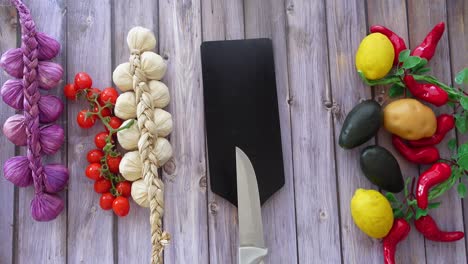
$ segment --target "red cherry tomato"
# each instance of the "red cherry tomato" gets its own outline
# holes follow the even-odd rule
[[[98,100],[101,105],[105,105],[108,102],[115,104],[118,96],[118,93],[116,89],[111,87],[104,88]]]
[[[98,98],[101,92],[98,88],[90,88],[89,90],[88,88],[87,94],[87,98],[89,99]]]
[[[95,124],[96,120],[96,116],[94,115],[87,117],[88,113],[91,113],[87,110],[82,110],[78,113],[77,118],[77,122],[80,127],[85,129],[90,128]]]
[[[127,181],[122,181],[124,182],[119,182],[116,187],[117,191],[121,196],[126,197],[130,197],[131,193],[131,182]]]
[[[115,157],[107,156],[107,162],[109,169],[110,172],[115,173],[119,173],[119,166],[122,159],[122,157],[120,156]]]
[[[67,99],[72,100],[76,100],[77,92],[77,91],[74,84],[66,84],[64,87],[64,94]]]
[[[122,124],[123,123],[121,119],[117,117],[113,116],[110,119],[109,123],[110,127],[112,127],[114,129],[118,129]],[[106,129],[106,131],[108,131],[107,127],[105,127]]]
[[[112,194],[108,192],[101,195],[99,205],[100,203],[100,207],[104,210],[108,210],[112,209],[112,205],[115,198]]]
[[[101,164],[99,163],[92,163],[87,166],[85,173],[88,178],[95,181],[100,179],[101,177]]]
[[[106,143],[106,139],[109,135],[109,133],[107,132],[99,132],[95,137],[95,144],[97,148],[102,149],[105,147]]]
[[[115,214],[121,217],[122,217],[126,216],[129,212],[130,208],[130,206],[129,202],[127,198],[122,196],[117,196],[113,202],[112,207]]]
[[[112,186],[110,180],[104,178],[97,180],[94,184],[94,189],[96,193],[104,193],[109,192]]]
[[[86,73],[84,72],[80,72],[75,75],[74,83],[76,87],[77,90],[86,89],[91,88],[92,84],[92,80],[90,76]]]
[[[102,150],[98,149],[92,149],[94,150],[90,150],[87,154],[87,159],[89,163],[100,163],[101,160],[104,155],[104,152]]]
[[[101,114],[103,117],[107,117],[111,115],[111,110],[109,108],[105,107],[106,108],[102,108],[101,113]],[[96,106],[93,108],[93,112],[97,113],[99,110],[98,106]]]

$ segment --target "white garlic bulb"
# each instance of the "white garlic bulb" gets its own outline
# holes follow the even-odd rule
[[[169,104],[170,98],[169,90],[167,86],[162,82],[156,80],[152,80],[148,82],[148,85],[150,89],[150,93],[153,99],[153,103],[155,108],[163,108],[165,107]]]
[[[165,62],[161,56],[153,52],[148,52],[141,53],[141,68],[143,71],[146,77],[151,80],[158,80],[162,79],[166,71],[167,67],[166,63]]]
[[[141,179],[132,183],[131,191],[131,195],[133,199],[136,203],[142,207],[149,207],[148,194],[148,190],[146,184],[143,179]]]
[[[138,145],[138,141],[140,136],[140,132],[138,127],[137,120],[133,119],[128,119],[120,126],[123,127],[127,126],[130,122],[134,122],[133,123],[129,128],[121,130],[117,132],[117,136],[119,144],[126,150],[133,150],[137,149]]]
[[[134,181],[139,179],[142,178],[142,165],[143,167],[138,151],[133,151],[125,154],[122,159],[120,164],[119,167],[120,172],[125,179],[129,181]]]
[[[153,150],[158,161],[158,166],[162,166],[171,158],[173,153],[171,144],[170,144],[168,140],[164,138],[157,138],[157,139],[154,146],[154,150]]]
[[[117,66],[113,73],[113,80],[117,87],[123,92],[129,91],[133,89],[133,78],[130,69],[130,64],[131,63],[127,62],[121,64]]]
[[[135,93],[133,92],[126,92],[121,94],[120,94],[118,98],[117,99],[114,110],[116,116],[124,120],[133,119],[131,118],[136,118],[136,102]]]
[[[169,135],[172,131],[173,124],[172,117],[170,113],[164,110],[157,108],[154,112],[154,123],[156,124],[157,130],[156,132],[158,137],[165,137]]]
[[[154,49],[156,46],[156,40],[155,36],[152,31],[146,28],[140,27],[133,27],[129,32],[127,36],[127,43],[130,49],[130,50],[135,49],[141,51],[146,51]]]

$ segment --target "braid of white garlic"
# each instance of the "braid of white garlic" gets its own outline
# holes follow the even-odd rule
[[[116,68],[113,74],[114,83],[123,92],[116,101],[115,114],[120,118],[126,120],[122,126],[136,118],[136,122],[130,128],[117,132],[118,140],[123,148],[127,150],[136,150],[125,154],[120,164],[120,171],[123,177],[130,181],[135,181],[132,185],[132,198],[141,206],[150,208],[150,215],[152,250],[151,263],[158,264],[163,263],[162,252],[169,239],[169,234],[162,231],[162,218],[164,207],[164,184],[158,174],[158,169],[172,157],[172,148],[168,140],[164,138],[171,133],[173,124],[171,114],[161,109],[169,104],[170,98],[167,86],[159,80],[165,75],[166,65],[162,57],[151,51],[156,45],[155,35],[150,30],[140,27],[135,27],[128,32],[127,43],[131,51],[130,62],[121,64]]]

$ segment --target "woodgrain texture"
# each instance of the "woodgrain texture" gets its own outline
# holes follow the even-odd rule
[[[87,130],[80,129],[75,120],[78,112],[85,107],[85,102],[72,102],[68,104],[68,138],[69,146],[68,150],[70,178],[68,197],[68,263],[113,263],[116,258],[117,249],[115,245],[116,237],[113,231],[114,222],[112,212],[104,211],[99,208],[99,196],[93,191],[93,182],[84,176],[84,170],[88,164],[85,156],[88,151],[95,148],[94,141],[94,135],[104,130],[101,124]],[[73,81],[75,73],[83,71],[87,72],[93,77],[93,86],[101,89],[110,85],[112,73],[111,24],[111,6],[109,0],[97,1],[86,0],[82,1],[69,0],[67,4],[68,32],[67,41],[74,44],[67,46],[67,57],[68,81]]]
[[[170,136],[175,155],[163,174],[166,185],[164,227],[173,237],[165,252],[165,264],[201,263],[224,264],[237,264],[238,244],[237,209],[210,191],[204,117],[200,49],[201,41],[266,37],[273,40],[286,179],[286,186],[271,198],[262,208],[266,243],[270,250],[266,263],[278,264],[311,263],[382,263],[381,242],[367,237],[353,224],[349,209],[349,201],[357,188],[376,188],[363,177],[359,167],[359,152],[364,146],[351,150],[343,150],[336,143],[345,116],[359,100],[373,98],[384,105],[391,100],[385,94],[387,87],[366,87],[355,72],[354,56],[361,39],[367,34],[369,25],[380,24],[387,26],[407,40],[410,47],[416,46],[437,22],[447,21],[447,30],[430,65],[434,75],[449,83],[460,69],[467,66],[467,26],[468,2],[463,0],[432,1],[416,0],[367,1],[351,0],[312,1],[308,0],[102,0],[98,1],[46,0],[27,0],[39,28],[59,39],[62,44],[62,52],[57,60],[68,71],[64,79],[70,83],[77,72],[86,71],[92,75],[96,87],[103,88],[111,85],[111,75],[115,66],[129,59],[126,36],[129,29],[137,25],[152,28],[158,39],[158,51],[168,62],[168,71],[163,81],[168,85],[172,99],[168,109],[174,117],[174,133]],[[6,180],[0,178],[0,195],[2,210],[0,217],[0,263],[74,263],[148,263],[150,252],[149,211],[132,203],[129,216],[121,219],[99,208],[99,196],[93,192],[93,183],[84,176],[87,151],[94,148],[93,136],[104,129],[100,125],[85,131],[76,125],[76,113],[87,106],[81,101],[68,103],[60,123],[67,128],[67,146],[46,162],[67,162],[70,169],[70,186],[64,196],[67,200],[67,210],[53,222],[37,223],[30,218],[29,205],[33,190],[17,190]],[[466,263],[467,242],[437,243],[425,240],[413,229],[409,237],[398,247],[396,263]],[[459,199],[455,191],[440,198],[442,207],[431,213],[444,230],[467,230],[468,203]],[[0,52],[17,45],[16,11],[4,1],[0,0]],[[376,139],[366,144],[378,143],[394,153],[406,177],[417,176],[421,170],[400,157],[391,145],[388,133],[381,131]],[[0,136],[0,162],[22,151]],[[0,107],[0,123],[15,112],[1,102]],[[448,154],[445,142],[440,145],[443,157]],[[458,136],[459,145],[468,141],[468,136]],[[8,77],[2,71],[0,78],[1,85]],[[53,93],[61,95],[61,88]]]
[[[151,29],[158,37],[157,16],[157,2],[150,0],[127,1],[123,0],[113,2],[113,13],[112,17],[113,29],[113,69],[121,63],[127,62],[130,55],[129,49],[127,45],[127,34],[130,29],[135,26],[141,26]],[[147,263],[151,258],[151,239],[149,219],[150,215],[149,208],[144,208],[131,201],[131,211],[127,217],[123,218],[118,218],[117,234],[118,248],[123,249],[118,251],[118,263]],[[128,252],[139,252],[139,254],[128,254]]]
[[[0,214],[0,236],[2,239],[2,245],[0,248],[0,260],[5,261],[5,263],[13,263],[13,258],[15,241],[14,240],[14,232],[15,194],[15,189],[13,185],[3,177],[3,168],[1,172],[2,177],[0,179],[0,198],[2,210]],[[11,48],[15,48],[17,45],[17,39],[16,35],[17,31],[17,17],[15,8],[7,5],[1,6],[0,4],[0,54]],[[1,135],[0,140],[1,151],[0,152],[0,163],[3,167],[4,162],[11,157],[15,156],[15,146],[5,137]],[[2,102],[0,103],[0,123],[2,126],[6,119],[14,114],[15,110]],[[0,74],[0,84],[2,84],[10,78],[3,70]]]

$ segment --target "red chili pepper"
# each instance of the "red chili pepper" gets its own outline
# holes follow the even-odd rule
[[[402,38],[395,33],[389,29],[381,25],[373,25],[375,26],[371,26],[370,31],[372,33],[380,33],[386,36],[391,42],[394,48],[394,54],[395,52],[394,58],[393,65],[397,65],[399,61],[398,59],[399,57],[400,52],[407,49],[405,42]]]
[[[395,256],[397,244],[405,239],[408,235],[410,231],[410,226],[408,222],[401,218],[399,219],[395,219],[393,225],[391,229],[387,235],[383,240],[384,262],[386,264],[395,264]]]
[[[416,82],[412,75],[404,75],[404,82],[410,91],[415,97],[437,106],[445,105],[448,101],[448,95],[446,91],[437,86],[432,84],[420,83]]]
[[[454,128],[455,124],[454,116],[446,114],[442,114],[437,117],[437,129],[435,133],[432,137],[425,138],[417,140],[408,141],[409,145],[413,147],[418,147],[433,146],[438,144],[443,140],[445,136],[450,130]]]
[[[441,231],[431,216],[427,215],[428,216],[423,216],[418,219],[414,221],[416,229],[426,238],[433,241],[444,242],[451,242],[459,240],[464,237],[464,233],[459,231],[453,232],[449,232]]]
[[[417,186],[416,197],[417,203],[419,208],[424,209],[428,208],[428,198],[429,190],[436,185],[445,181],[450,178],[451,174],[451,167],[447,164],[442,162],[438,162],[433,165],[427,170],[420,175],[418,181]]]
[[[392,142],[394,146],[399,152],[401,154],[409,161],[418,164],[430,164],[436,162],[440,157],[439,152],[437,148],[433,146],[429,146],[416,148],[413,148],[405,144],[403,140],[399,137],[393,134],[392,138]]]
[[[414,49],[411,53],[411,56],[419,56],[419,57],[427,59],[429,61],[433,56],[435,52],[438,43],[442,36],[444,32],[445,26],[445,22],[441,22],[438,24],[430,31],[421,44]]]

